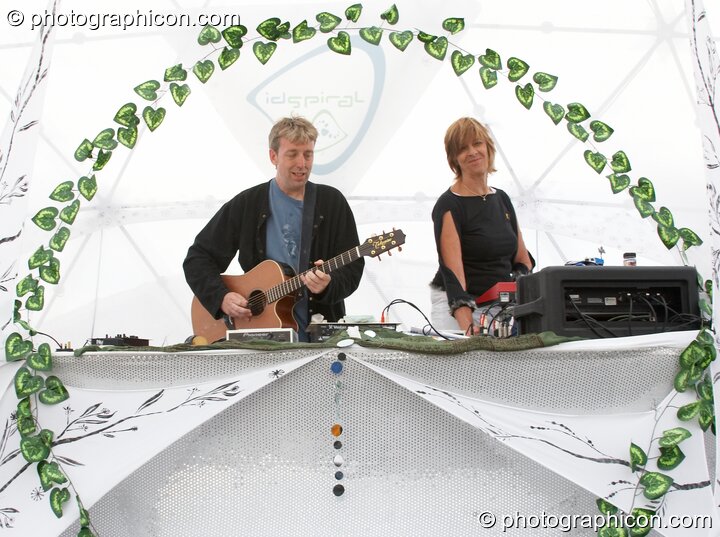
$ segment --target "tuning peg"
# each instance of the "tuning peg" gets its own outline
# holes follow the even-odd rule
[[[402,252],[402,246],[399,246],[398,248],[398,252]]]
[[[392,256],[392,252],[390,251],[387,252],[389,256]]]

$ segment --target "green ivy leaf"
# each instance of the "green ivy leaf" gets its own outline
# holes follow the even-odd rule
[[[119,127],[117,133],[118,141],[129,149],[133,148],[137,141],[138,136],[138,132],[137,127],[134,125],[127,128]]]
[[[391,44],[401,51],[404,51],[413,39],[413,35],[411,31],[405,31],[401,32],[391,32],[389,35],[389,40]]]
[[[179,85],[174,82],[170,84],[169,88],[173,99],[178,106],[182,106],[187,98],[190,94],[191,90],[188,84]]]
[[[585,106],[580,103],[570,103],[567,107],[568,111],[565,117],[569,122],[574,123],[579,123],[588,119],[590,115]]]
[[[38,281],[37,279],[33,278],[31,274],[28,274],[21,280],[16,284],[16,292],[17,296],[21,297],[29,293],[33,292],[37,289]]]
[[[698,246],[703,244],[702,240],[695,232],[688,228],[681,228],[679,231],[681,237],[683,241],[683,249],[686,250],[692,246]]]
[[[182,63],[170,67],[165,70],[164,79],[165,82],[170,82],[185,81],[187,78],[187,71],[182,67]]]
[[[93,145],[88,139],[84,139],[75,151],[74,156],[75,159],[80,162],[84,161],[92,155]]]
[[[359,20],[362,12],[362,4],[354,4],[350,6],[345,10],[345,15],[346,19],[355,23]]]
[[[711,403],[713,403],[714,399],[713,387],[712,382],[711,375],[708,373],[698,385],[696,385],[696,392],[698,396],[704,401]]]
[[[548,92],[555,88],[559,77],[542,72],[538,72],[533,75],[533,81],[538,85],[538,89],[543,92]]]
[[[584,153],[584,158],[587,164],[596,171],[599,175],[605,167],[607,162],[607,160],[605,156],[598,152],[593,152],[587,149]]]
[[[44,343],[39,346],[38,351],[30,354],[27,359],[27,365],[32,369],[39,371],[48,371],[52,369],[52,359],[51,350],[49,344]]]
[[[491,49],[487,48],[485,54],[480,56],[478,60],[483,66],[487,67],[496,71],[502,69],[502,64],[501,59],[498,53]]]
[[[394,3],[392,6],[380,15],[380,19],[387,21],[391,25],[395,25],[399,20],[399,13],[397,8]]]
[[[60,261],[54,257],[50,259],[50,260],[48,265],[44,265],[39,267],[39,275],[42,280],[50,284],[54,285],[58,283],[60,278]]]
[[[489,89],[497,85],[498,81],[497,72],[494,70],[486,66],[482,66],[479,71],[482,83],[485,89]]]
[[[666,448],[675,446],[681,442],[691,437],[692,433],[688,430],[682,427],[678,427],[663,431],[663,434],[659,441],[659,446],[662,447],[666,447]]]
[[[572,123],[568,123],[567,126],[568,131],[575,137],[582,142],[584,142],[589,138],[589,134],[580,124]]]
[[[657,227],[657,232],[662,242],[667,249],[671,249],[676,245],[679,240],[680,236],[678,231],[675,227],[671,226],[665,226],[659,223]]]
[[[618,512],[618,508],[609,502],[601,498],[596,499],[596,504],[599,510],[602,514],[607,516],[612,515]]]
[[[606,525],[598,530],[598,537],[628,537],[628,533],[625,528],[615,527]]]
[[[522,78],[527,73],[529,69],[529,65],[524,61],[515,57],[511,57],[507,60],[506,64],[509,70],[508,76],[509,82],[516,82]]]
[[[80,495],[76,495],[76,500],[79,510],[79,522],[82,527],[90,526],[90,519],[89,514],[83,505],[79,496]],[[79,535],[78,537],[83,537]]]
[[[50,449],[42,440],[39,436],[30,436],[21,439],[20,444],[20,451],[26,461],[32,463],[39,462],[46,459],[50,453]]]
[[[203,84],[207,82],[212,75],[215,69],[214,64],[211,60],[205,60],[203,61],[198,61],[193,68],[193,72],[196,76]]]
[[[281,24],[281,20],[275,16],[271,18],[267,19],[259,24],[256,29],[260,35],[269,40],[273,41],[277,41],[281,37],[281,33],[278,28]]]
[[[66,181],[57,185],[53,191],[49,196],[52,200],[60,202],[66,202],[74,199],[75,195],[72,191],[74,185],[73,181]]]
[[[136,115],[137,107],[134,103],[130,102],[125,104],[119,109],[114,118],[115,122],[123,126],[128,127],[139,124],[140,120]]]
[[[48,376],[45,382],[46,389],[39,393],[39,400],[45,404],[52,405],[58,404],[69,398],[69,393],[59,378],[55,376]]]
[[[662,207],[653,215],[653,219],[659,224],[665,226],[670,227],[674,226],[674,219],[671,212],[666,207]]]
[[[677,418],[682,421],[688,421],[692,419],[699,414],[700,409],[701,405],[701,401],[695,401],[679,408],[677,412]]]
[[[114,128],[107,128],[100,132],[95,138],[93,142],[94,146],[100,149],[109,150],[113,150],[117,145],[117,141],[114,140],[115,132]]]
[[[655,194],[654,187],[653,183],[647,178],[641,177],[638,181],[638,187],[631,187],[629,190],[629,194],[634,197],[643,199],[647,201],[652,202],[656,200]]]
[[[643,492],[646,498],[653,500],[660,498],[667,492],[674,481],[670,476],[656,472],[648,472],[641,477],[640,482],[645,488]]]
[[[77,536],[78,537],[96,537],[92,532],[87,526],[82,526]]]
[[[714,336],[712,332],[706,328],[703,328],[696,337],[696,340],[700,343],[704,345],[714,345]],[[700,285],[702,288],[702,281]]]
[[[639,197],[634,197],[633,200],[635,206],[639,213],[642,218],[645,218],[652,215],[655,211],[652,205],[647,201]]]
[[[37,226],[45,231],[49,231],[53,229],[56,225],[55,219],[58,215],[58,210],[54,207],[45,207],[37,212],[32,218],[32,222],[34,222]]]
[[[149,101],[153,101],[158,98],[157,91],[160,87],[160,83],[156,80],[149,80],[142,83],[135,87],[134,90],[138,95],[144,99]]]
[[[80,208],[80,202],[76,199],[69,205],[64,208],[60,211],[59,218],[68,225],[72,225],[76,218]]]
[[[15,299],[14,301],[13,316],[13,322],[19,322],[20,320],[20,313],[19,311],[23,303],[19,300]]]
[[[206,25],[200,32],[198,36],[197,41],[201,46],[205,46],[209,43],[218,43],[222,37],[220,31],[215,27],[211,25]]]
[[[257,41],[253,45],[253,51],[255,56],[261,63],[261,64],[265,65],[271,57],[277,48],[277,44],[273,42],[265,43]]]
[[[40,311],[44,306],[44,287],[40,285],[34,293],[26,300],[25,305],[26,309],[33,311]]]
[[[617,194],[625,189],[630,185],[631,181],[628,175],[622,174],[621,175],[615,174],[611,174],[606,177],[609,179],[611,187],[613,194]]]
[[[681,449],[677,446],[667,447],[669,448],[661,447],[660,450],[661,454],[657,461],[657,465],[660,470],[667,471],[673,470],[675,468],[685,459],[685,456]]]
[[[12,332],[7,338],[5,342],[5,350],[6,360],[10,362],[22,360],[32,352],[33,346],[32,342],[24,340],[22,336],[16,332]]]
[[[381,28],[374,26],[370,27],[359,29],[359,34],[362,39],[369,43],[377,46],[380,42],[383,34],[383,30]]]
[[[49,260],[54,256],[52,250],[47,250],[41,245],[31,256],[28,260],[28,267],[31,271],[36,268],[49,262]]]
[[[27,367],[23,366],[16,371],[14,378],[14,386],[17,397],[21,399],[38,392],[44,387],[44,377],[33,375]]]
[[[444,60],[447,50],[448,46],[448,42],[446,37],[442,36],[437,38],[431,42],[424,44],[424,48],[427,53],[434,58],[441,61]]]
[[[340,31],[336,37],[332,37],[327,40],[327,44],[330,50],[337,53],[345,55],[351,55],[351,46],[350,37],[348,33],[344,31]]]
[[[546,100],[543,104],[543,109],[545,113],[549,116],[555,125],[557,125],[561,122],[564,117],[565,113],[565,109],[561,105],[552,103]]]
[[[244,42],[242,38],[247,34],[247,28],[243,25],[234,25],[228,27],[222,31],[222,35],[230,48],[241,48]]]
[[[151,132],[157,129],[163,121],[165,117],[166,113],[165,109],[161,107],[156,110],[149,106],[147,106],[143,111],[142,116]]]
[[[106,151],[101,149],[99,152],[95,162],[92,168],[95,171],[99,171],[103,169],[110,159],[112,155],[112,151]]]
[[[221,70],[225,70],[229,67],[236,62],[240,55],[240,49],[228,48],[226,46],[220,54],[218,61],[218,65],[220,66]]]
[[[687,369],[700,362],[704,359],[706,354],[703,345],[696,340],[694,340],[680,353],[679,361],[682,368]]]
[[[522,87],[518,84],[515,88],[516,97],[521,104],[528,110],[532,107],[534,95],[534,87],[529,83]]]
[[[425,44],[433,41],[438,37],[436,36],[422,31],[418,31],[418,33],[417,37],[419,41]]]
[[[443,29],[449,32],[453,35],[458,33],[464,29],[465,25],[464,18],[448,18],[443,21],[442,26]]]
[[[700,426],[703,431],[707,431],[710,426],[714,423],[715,419],[713,407],[712,405],[706,402],[701,403],[700,411],[698,417],[698,422]]]
[[[593,139],[597,142],[603,142],[610,138],[614,131],[613,129],[603,122],[596,120],[590,122],[589,126],[591,131],[594,133]]]
[[[49,499],[52,511],[56,516],[57,518],[61,518],[63,514],[63,504],[67,502],[70,498],[70,493],[67,488],[63,489],[55,488],[51,491]]]
[[[458,50],[454,50],[451,55],[451,64],[456,75],[460,76],[468,70],[475,64],[475,58],[472,54],[464,55]]]
[[[296,26],[292,31],[293,41],[294,43],[298,43],[302,41],[310,39],[315,36],[317,32],[314,28],[308,26],[307,21],[308,20],[304,20]]]
[[[323,33],[327,33],[332,31],[342,22],[341,18],[327,12],[322,12],[316,15],[316,20],[320,25],[319,30]]]
[[[21,436],[22,437],[27,437],[33,434],[37,431],[37,426],[35,421],[32,416],[17,416],[17,429]]]
[[[25,330],[27,331],[30,336],[33,336],[37,334],[37,330],[36,330],[30,326],[27,322],[21,319],[14,321],[18,324]]]
[[[631,442],[630,449],[630,455],[631,471],[635,472],[639,469],[643,468],[647,462],[647,455],[644,450],[635,444]]]
[[[634,525],[630,527],[630,537],[643,537],[650,533],[652,529],[651,518],[655,513],[654,511],[642,508],[634,508],[631,512],[634,521]]]
[[[87,201],[91,201],[97,192],[98,188],[96,179],[94,174],[89,177],[89,178],[85,176],[81,177],[78,182],[78,189],[80,193]]]
[[[50,462],[43,460],[38,463],[37,470],[43,490],[46,491],[50,490],[53,486],[53,484],[63,484],[67,482],[67,478],[60,469],[56,462]]]
[[[624,151],[617,151],[613,156],[610,165],[615,173],[626,173],[631,170],[631,166],[629,160]],[[647,201],[654,201],[654,197],[653,199]]]

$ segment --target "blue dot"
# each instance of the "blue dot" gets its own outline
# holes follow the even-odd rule
[[[331,367],[331,371],[336,374],[342,373],[343,365],[340,361],[336,361],[332,363]]]
[[[338,470],[335,474],[336,481],[337,480],[342,480],[344,476],[343,472],[339,471]]]

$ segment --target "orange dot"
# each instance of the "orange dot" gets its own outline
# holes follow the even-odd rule
[[[333,436],[337,437],[341,435],[343,431],[342,426],[338,424],[334,424],[331,428],[331,432]]]

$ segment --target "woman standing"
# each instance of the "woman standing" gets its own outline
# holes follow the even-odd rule
[[[448,128],[445,137],[445,147],[448,163],[455,176],[453,185],[437,199],[432,214],[439,264],[439,268],[432,282],[432,322],[436,329],[455,330],[460,329],[469,335],[479,333],[478,319],[483,309],[476,309],[476,298],[498,282],[513,280],[515,275],[528,273],[534,265],[523,241],[512,204],[506,192],[488,185],[488,177],[494,170],[495,145],[486,127],[473,118],[460,118]]]

